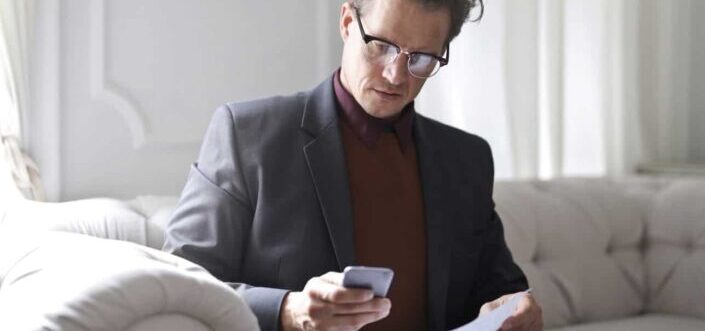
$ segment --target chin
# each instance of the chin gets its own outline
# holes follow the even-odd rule
[[[382,119],[391,118],[397,116],[401,111],[402,107],[390,109],[391,108],[377,108],[373,111],[368,111],[369,114],[374,117],[379,118],[384,118]]]

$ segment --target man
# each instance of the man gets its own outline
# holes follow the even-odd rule
[[[216,112],[204,140],[197,164],[193,165],[182,197],[167,230],[165,249],[200,264],[220,279],[230,282],[252,308],[263,330],[369,330],[445,330],[457,327],[504,302],[510,294],[527,289],[526,278],[514,263],[504,241],[502,226],[492,204],[493,166],[489,146],[478,137],[451,128],[414,113],[413,101],[427,79],[448,60],[450,40],[457,35],[475,1],[449,0],[358,0],[342,4],[339,29],[344,43],[341,69],[312,91],[242,103],[226,104]],[[343,288],[340,271],[348,265],[386,266],[396,271],[389,298],[375,298],[369,290]],[[530,294],[521,302],[517,311],[502,327],[513,330],[538,330],[542,328],[541,310]]]

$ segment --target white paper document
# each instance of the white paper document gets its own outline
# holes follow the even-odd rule
[[[526,291],[517,293],[510,298],[509,300],[499,307],[491,311],[476,318],[476,319],[469,323],[451,331],[496,331],[501,327],[504,321],[512,315],[516,311],[518,304],[524,296],[531,291],[530,289]]]

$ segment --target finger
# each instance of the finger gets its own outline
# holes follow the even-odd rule
[[[500,328],[500,331],[517,330],[522,324],[515,318],[517,317],[510,317],[505,320]]]
[[[527,296],[522,299],[518,305],[517,309],[513,315],[506,319],[502,326],[501,330],[520,329],[526,329],[530,325],[535,322],[535,320],[539,319],[539,314],[538,307],[533,299]]]
[[[338,329],[349,330],[347,329],[357,330],[368,324],[378,321],[388,316],[388,312],[379,312],[377,313],[364,313],[348,315],[337,315],[333,317],[319,320],[314,320],[312,326],[316,329]]]
[[[531,307],[528,309],[527,314],[529,317],[530,322],[528,324],[527,330],[538,331],[543,330],[543,314],[542,310],[540,306],[532,296],[531,299]]]
[[[327,318],[331,318],[334,314],[334,304],[314,298],[309,303],[305,308],[305,314],[309,316],[311,319],[318,320]]]
[[[482,315],[488,313],[493,310],[497,308],[498,304],[497,305],[496,301],[492,301],[494,302],[489,302],[482,305],[480,310],[479,315]]]
[[[306,292],[313,297],[325,301],[336,303],[359,303],[369,301],[375,297],[372,291],[365,289],[348,289],[334,284],[317,277],[311,279],[307,284],[304,290]]]
[[[531,294],[526,294],[519,302],[516,309],[514,314],[512,315],[516,316],[524,313],[528,311],[534,307],[535,306],[535,302]]]
[[[322,280],[338,286],[352,291],[354,292],[358,292],[361,297],[360,301],[366,301],[369,299],[365,299],[369,296],[368,291],[374,298],[374,293],[368,289],[355,289],[342,287],[344,275],[345,274],[337,272],[329,272],[319,277]],[[356,302],[360,302],[356,299],[352,299]],[[340,303],[342,302],[337,301],[333,302]]]
[[[543,329],[538,327],[540,319],[529,318],[524,320],[520,320],[512,319],[514,320],[507,319],[505,321],[500,329],[501,331],[528,330],[541,330]]]
[[[338,286],[342,286],[343,282],[342,283],[343,278],[343,274],[338,272],[327,272],[327,273],[319,277],[319,278],[332,284],[334,284]]]
[[[499,307],[500,306],[509,299],[512,295],[513,294],[508,294],[494,300],[486,303],[482,306],[481,307],[479,315],[481,315],[489,312]]]
[[[363,303],[345,304],[338,304],[334,305],[333,310],[334,314],[339,315],[346,315],[364,313],[378,313],[389,312],[391,308],[391,301],[386,298],[377,298]]]
[[[534,318],[528,314],[524,313],[517,316],[512,316],[508,318],[504,321],[500,330],[523,330],[524,328],[532,323]]]
[[[540,316],[533,320],[533,321],[529,326],[527,329],[527,330],[532,331],[539,331],[543,330],[543,322],[542,317],[541,319]]]

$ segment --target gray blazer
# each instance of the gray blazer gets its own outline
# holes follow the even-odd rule
[[[329,271],[341,271],[346,266],[355,264],[353,223],[345,157],[338,124],[337,106],[331,77],[311,91],[248,102],[226,104],[216,111],[206,134],[197,162],[192,166],[180,200],[167,229],[164,249],[201,265],[242,294],[256,315],[263,330],[278,330],[280,304],[288,290],[301,290],[309,279]],[[495,211],[492,199],[493,165],[490,148],[481,138],[417,115],[413,130],[417,151],[426,214],[428,274],[428,329],[447,330],[467,322],[476,316],[481,305],[504,294],[527,289],[527,283],[522,271],[516,266],[505,243],[502,225]]]

